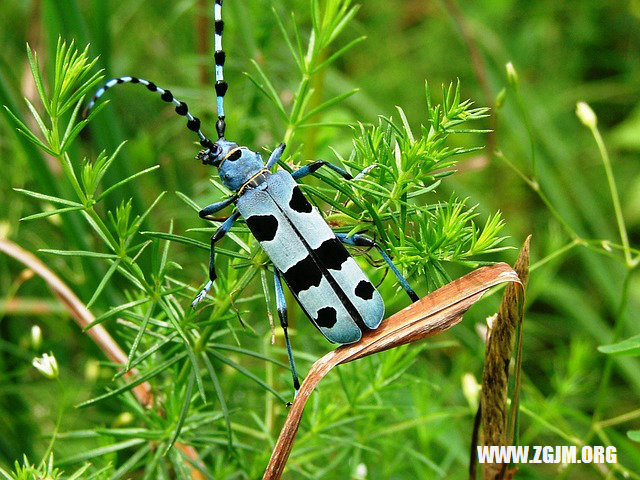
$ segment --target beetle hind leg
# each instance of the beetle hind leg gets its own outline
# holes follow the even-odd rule
[[[358,234],[347,236],[347,234],[341,233],[337,233],[336,236],[341,242],[349,245],[367,247],[372,247],[376,248],[384,260],[395,275],[398,281],[412,301],[413,302],[417,301],[419,298],[406,279],[398,269],[390,258],[378,244],[372,239],[364,235]]]
[[[287,351],[290,366],[292,375],[294,390],[294,401],[300,388],[299,380],[294,360],[288,332],[288,322],[287,307],[282,285],[282,283],[278,269],[274,265],[274,281],[276,297],[276,305],[281,326],[283,330]],[[290,406],[291,402],[286,405]]]

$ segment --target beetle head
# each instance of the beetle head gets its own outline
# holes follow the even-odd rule
[[[237,191],[252,177],[264,167],[264,163],[261,157],[258,153],[252,151],[246,147],[240,147],[236,143],[220,138],[208,148],[200,152],[197,157],[206,165],[211,165],[217,167],[220,178],[226,187],[233,191]]]

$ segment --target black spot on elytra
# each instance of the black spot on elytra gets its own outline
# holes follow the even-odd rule
[[[361,280],[356,287],[355,291],[355,295],[365,300],[369,300],[373,298],[373,294],[375,290],[371,282],[365,280]]]
[[[302,213],[310,213],[312,210],[312,206],[304,196],[298,186],[295,186],[292,191],[292,195],[289,204],[290,208],[297,212]]]
[[[235,161],[239,159],[242,155],[242,151],[239,149],[237,149],[227,157],[227,160],[231,161]]]
[[[259,242],[270,241],[274,239],[278,228],[278,221],[273,215],[252,215],[246,219],[246,224],[252,233]]]
[[[324,307],[317,311],[317,317],[315,321],[318,326],[326,328],[332,328],[336,324],[337,320],[337,311],[332,307]]]
[[[349,259],[350,255],[342,245],[335,237],[330,239],[326,240],[318,247],[314,251],[315,254],[319,261],[319,263],[328,269],[336,270],[340,270],[345,261]]]
[[[313,286],[319,286],[322,280],[322,272],[311,256],[306,256],[306,257],[282,273],[289,287],[296,296],[301,292],[306,290]]]

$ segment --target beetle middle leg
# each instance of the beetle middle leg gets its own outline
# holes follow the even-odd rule
[[[336,233],[336,237],[343,243],[354,246],[372,247],[376,248],[384,260],[395,275],[398,281],[404,289],[412,301],[413,302],[417,301],[419,298],[411,287],[406,279],[398,269],[390,258],[378,244],[372,239],[364,235],[358,234],[347,236],[347,234],[341,233]]]
[[[238,199],[235,195],[223,200],[206,206],[198,212],[200,218],[211,220],[211,215],[221,210],[230,205]]]
[[[276,304],[279,318],[282,329],[283,329],[287,352],[293,378],[294,394],[294,399],[296,397],[300,387],[297,371],[295,365],[288,333],[288,320],[286,300],[283,291],[280,273],[274,265],[274,281],[276,297]]]
[[[192,308],[195,308],[199,302],[205,298],[217,276],[215,270],[215,243],[221,239],[230,229],[236,220],[240,215],[238,211],[234,211],[232,215],[224,222],[219,227],[211,238],[211,243],[209,263],[209,280],[201,291],[196,297],[191,304]]]

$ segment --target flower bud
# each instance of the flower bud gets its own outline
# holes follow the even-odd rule
[[[51,354],[44,353],[41,357],[36,357],[32,360],[32,364],[41,374],[50,379],[54,379],[58,377],[59,372],[59,368],[55,357]]]
[[[85,379],[89,381],[93,382],[97,381],[100,375],[100,362],[95,359],[91,358],[85,363],[84,373]]]
[[[576,114],[580,121],[586,126],[591,129],[595,128],[597,124],[597,116],[591,108],[586,102],[581,101],[576,104]]]
[[[31,328],[31,346],[33,350],[38,351],[40,348],[42,344],[42,333],[41,328],[37,325],[33,325]]]
[[[518,76],[518,75],[512,62],[508,62],[506,65],[507,78],[510,84],[517,86],[519,81]]]
[[[135,419],[133,415],[129,412],[123,412],[117,416],[113,423],[114,428],[119,428],[124,427],[131,424]]]
[[[477,381],[475,377],[472,373],[465,373],[462,377],[462,387],[463,393],[468,403],[473,410],[477,410],[479,402],[479,398],[481,390],[481,386]]]

